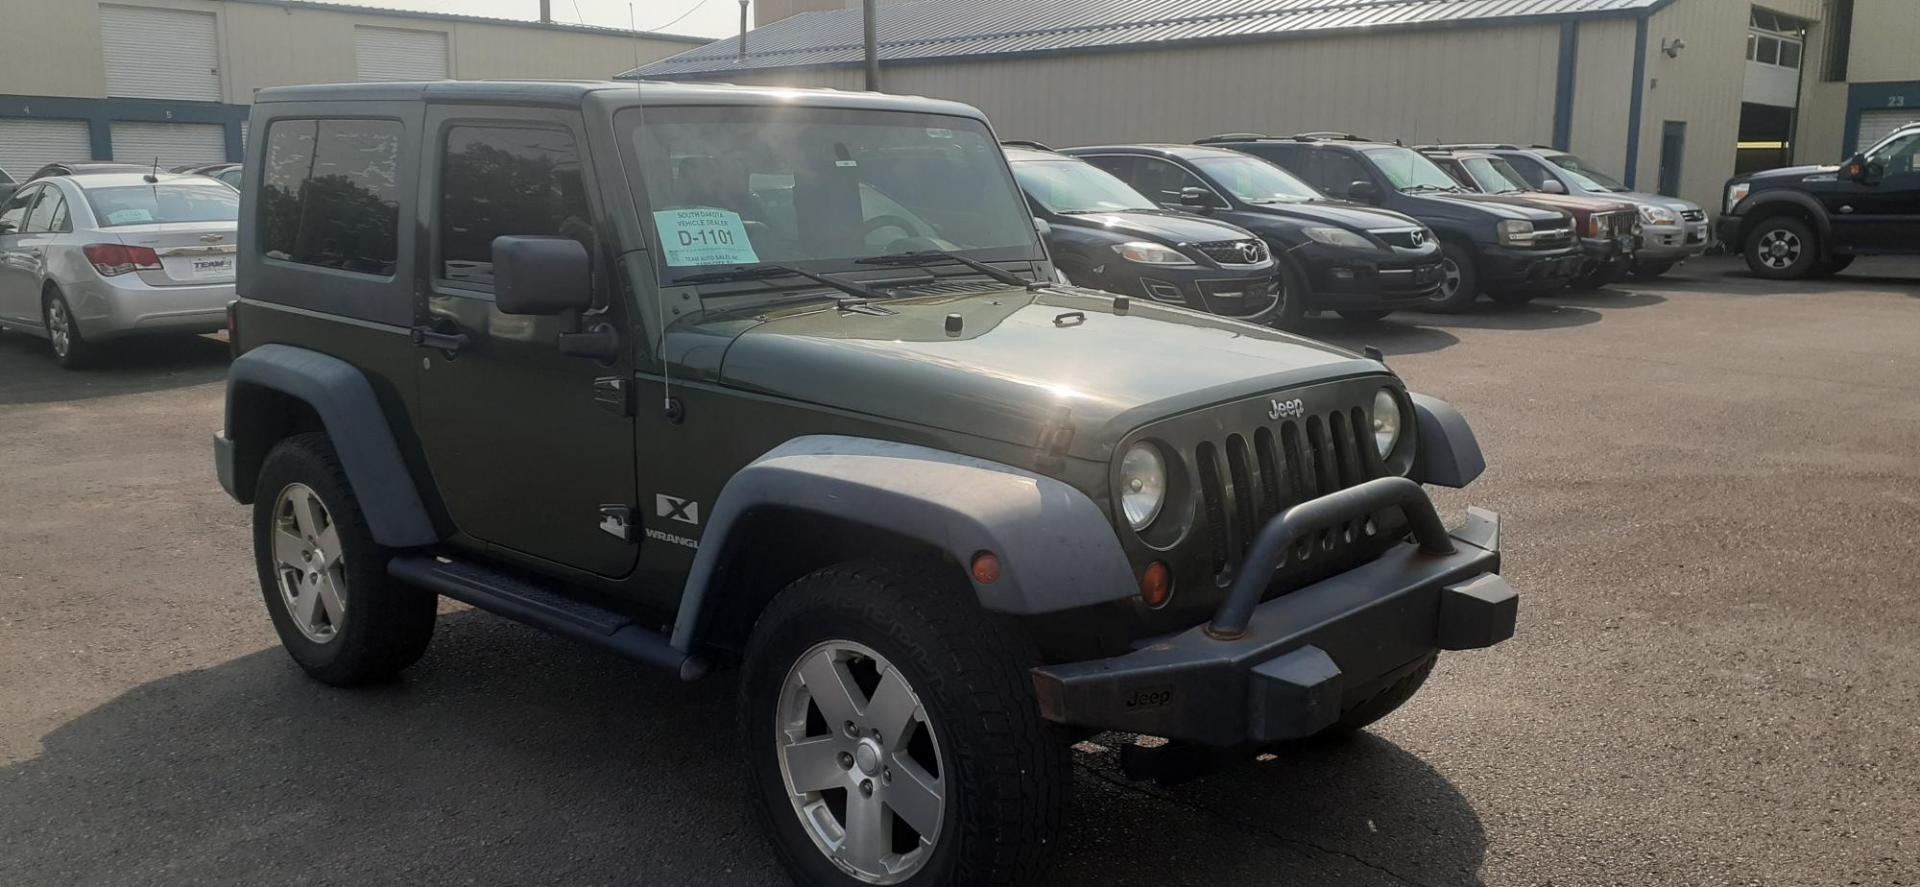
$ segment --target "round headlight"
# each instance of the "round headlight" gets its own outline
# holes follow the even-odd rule
[[[1160,512],[1167,496],[1167,479],[1164,459],[1156,447],[1147,443],[1136,443],[1122,456],[1119,475],[1121,507],[1130,527],[1138,532],[1150,525]]]
[[[1398,399],[1390,388],[1382,388],[1376,394],[1371,408],[1373,436],[1379,456],[1384,459],[1391,455],[1401,435],[1402,415]]]

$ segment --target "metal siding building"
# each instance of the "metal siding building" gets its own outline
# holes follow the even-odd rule
[[[108,159],[173,162],[239,159],[243,124],[255,89],[270,86],[380,79],[409,75],[480,79],[599,79],[640,62],[662,58],[709,42],[703,38],[374,8],[294,0],[6,0],[0,35],[0,166],[20,176],[51,160]]]
[[[1831,0],[1596,0],[1204,0],[1176,5],[1144,0],[1083,0],[1073,3],[997,0],[960,4],[922,0],[880,7],[877,19],[885,90],[961,100],[987,111],[1002,135],[1064,145],[1119,141],[1184,141],[1219,132],[1335,130],[1409,142],[1488,141],[1565,146],[1649,192],[1662,187],[1717,211],[1722,182],[1734,172],[1747,96],[1744,56],[1751,16],[1760,8],[1789,17],[1803,30],[1807,56],[1800,71],[1801,135],[1783,134],[1804,162],[1837,160],[1839,125],[1824,108],[1814,50],[1827,41],[1820,25]],[[796,15],[749,32],[745,58],[732,38],[627,72],[624,76],[863,89],[859,11],[840,9]],[[1856,34],[1885,15],[1891,32],[1863,36],[1853,44],[1856,74],[1882,75],[1877,66],[1915,64],[1913,0],[1858,0]]]

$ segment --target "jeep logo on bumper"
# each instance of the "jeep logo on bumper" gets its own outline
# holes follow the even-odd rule
[[[1164,706],[1170,702],[1173,691],[1172,686],[1162,685],[1135,689],[1124,699],[1124,706],[1129,710]]]

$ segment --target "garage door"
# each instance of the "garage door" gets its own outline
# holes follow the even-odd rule
[[[108,95],[115,97],[144,98],[218,102],[221,98],[215,15],[158,8],[101,5],[101,30]]]
[[[157,158],[161,169],[192,163],[212,163],[226,160],[225,127],[215,124],[181,124],[130,122],[112,123],[113,156],[116,161],[144,164],[152,163]]]
[[[87,123],[80,121],[63,121],[0,119],[0,166],[17,178],[23,179],[45,164],[58,161],[92,160],[90,132]]]
[[[1856,150],[1863,151],[1887,137],[1904,124],[1920,119],[1920,111],[1909,109],[1887,111],[1864,111],[1860,115],[1855,135]]]
[[[448,75],[448,52],[447,35],[443,32],[367,27],[355,27],[355,44],[358,78],[362,81],[410,81],[447,79]]]

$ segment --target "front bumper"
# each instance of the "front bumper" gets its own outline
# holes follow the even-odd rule
[[[1438,248],[1423,250],[1365,251],[1308,242],[1288,251],[1304,276],[1309,290],[1304,306],[1312,310],[1391,310],[1418,306],[1428,301],[1440,288],[1445,277]]]
[[[1641,243],[1636,255],[1637,260],[1675,261],[1703,254],[1711,244],[1708,221],[1702,219],[1668,224],[1642,224]],[[1731,238],[1726,234],[1725,217],[1721,217],[1720,240],[1726,243],[1737,243],[1737,223]]]
[[[1251,550],[1243,575],[1257,595],[1263,542],[1274,542],[1281,558],[1293,550],[1295,536],[1368,513],[1385,500],[1356,492],[1394,491],[1421,541],[1398,545],[1371,562],[1236,613],[1232,594],[1211,623],[1146,641],[1133,652],[1110,658],[1039,667],[1032,671],[1042,716],[1065,725],[1140,733],[1222,747],[1305,737],[1325,729],[1387,682],[1435,651],[1485,648],[1509,638],[1514,630],[1519,597],[1499,576],[1499,518],[1492,513],[1471,508],[1466,525],[1447,534],[1419,486],[1401,478],[1385,478],[1298,505],[1272,519]],[[1294,527],[1268,532],[1289,521]]]
[[[1270,317],[1278,307],[1277,269],[1271,264],[1248,270],[1214,267],[1149,266],[1113,263],[1102,278],[1101,288],[1108,291],[1164,303],[1177,304],[1208,313],[1258,323]]]
[[[1631,235],[1622,235],[1613,237],[1583,237],[1580,242],[1582,254],[1587,260],[1589,269],[1613,266],[1630,266],[1636,258],[1637,248],[1637,238]]]
[[[1483,289],[1498,290],[1553,286],[1565,283],[1579,274],[1588,261],[1580,246],[1572,244],[1548,250],[1518,249],[1488,244],[1476,244],[1476,269],[1479,274],[1479,284]]]

